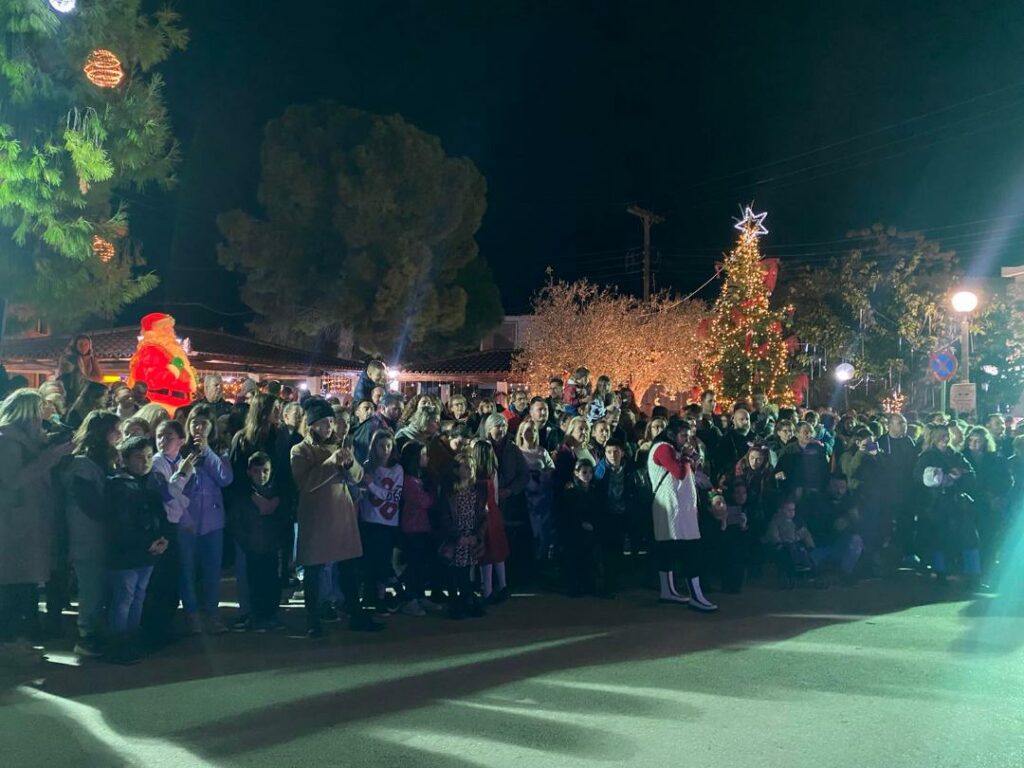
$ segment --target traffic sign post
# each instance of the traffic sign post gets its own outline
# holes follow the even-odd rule
[[[946,413],[946,382],[954,376],[958,367],[958,361],[952,350],[946,348],[934,351],[928,360],[928,371],[940,384],[940,409],[941,413]]]

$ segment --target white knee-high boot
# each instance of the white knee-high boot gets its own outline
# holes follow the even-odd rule
[[[718,610],[718,606],[710,602],[703,594],[700,583],[699,577],[693,577],[688,579],[688,583],[691,597],[688,606],[696,610],[709,612]]]
[[[689,599],[677,593],[674,584],[672,571],[659,571],[660,585],[660,595],[659,599],[664,602],[687,603]]]

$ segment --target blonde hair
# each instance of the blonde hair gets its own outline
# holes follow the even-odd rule
[[[11,393],[0,404],[0,428],[11,426],[26,427],[42,421],[42,410],[43,398],[36,389],[22,388]]]
[[[539,447],[539,431],[533,422],[528,420],[521,422],[517,430],[516,439],[516,445],[522,449],[524,442],[527,442],[528,435],[530,444],[525,447],[532,449]]]
[[[140,408],[134,416],[144,419],[149,425],[154,434],[157,428],[161,423],[170,419],[170,417],[166,410],[160,405],[156,403],[147,403]]]
[[[581,416],[574,416],[568,424],[565,431],[567,440],[570,437],[576,424],[582,424],[585,428],[586,432],[585,436],[580,445],[586,448],[589,444],[591,436],[591,430],[590,425],[586,418]]]

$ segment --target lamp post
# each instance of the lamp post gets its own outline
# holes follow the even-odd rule
[[[961,317],[961,382],[969,383],[970,352],[969,325],[970,315],[978,306],[978,295],[971,290],[962,290],[953,294],[951,301],[952,307]]]

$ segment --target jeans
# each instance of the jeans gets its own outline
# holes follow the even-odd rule
[[[111,596],[108,617],[108,624],[111,634],[119,634],[139,628],[148,584],[153,571],[153,566],[113,571],[108,572],[111,589]]]
[[[859,535],[854,534],[839,538],[833,545],[815,547],[811,553],[813,559],[816,565],[822,565],[831,562],[836,562],[840,571],[845,576],[852,575],[864,549],[864,543]]]
[[[108,571],[102,561],[90,560],[88,561],[74,561],[73,565],[78,583],[78,614],[77,623],[78,633],[81,638],[93,637],[100,633],[107,602],[106,598],[108,581]]]
[[[217,612],[219,601],[223,540],[223,529],[198,536],[190,531],[179,529],[178,533],[179,555],[179,588],[181,600],[186,613],[194,614],[201,608],[202,612],[208,615],[213,615]],[[201,605],[197,599],[197,571],[201,573],[202,588]]]
[[[977,576],[981,575],[981,564],[980,551],[975,548],[970,549],[965,549],[961,551],[961,564],[963,572],[968,575]],[[931,563],[934,571],[937,573],[945,574],[947,569],[946,558],[946,553],[942,550],[937,550],[932,553]]]
[[[345,607],[351,619],[357,622],[363,607],[359,600],[360,559],[352,559],[335,563],[338,582],[345,596]],[[321,623],[319,609],[321,596],[320,591],[322,576],[327,566],[320,564],[305,566],[304,590],[304,600],[308,629],[320,629]]]

